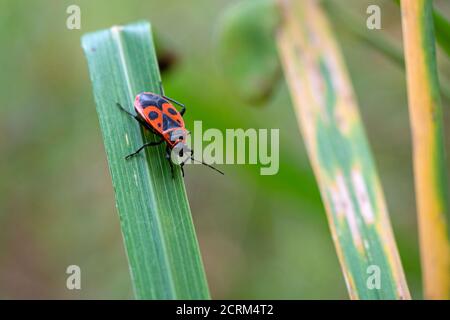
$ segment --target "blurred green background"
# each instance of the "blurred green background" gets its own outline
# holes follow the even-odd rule
[[[185,119],[189,128],[195,120],[203,120],[203,128],[280,128],[280,172],[274,176],[260,176],[258,166],[222,165],[227,175],[221,176],[204,167],[188,166],[186,180],[188,194],[212,296],[217,299],[245,298],[250,299],[347,299],[347,294],[316,184],[309,164],[284,82],[280,83],[275,94],[266,106],[252,106],[238,101],[221,75],[216,54],[217,22],[223,11],[235,0],[69,1],[49,1],[1,0],[0,5],[0,36],[2,43],[0,54],[0,152],[3,157],[0,168],[0,298],[133,298],[131,284],[113,194],[85,60],[80,45],[80,36],[86,32],[143,19],[151,21],[158,38],[176,59],[174,65],[162,75],[167,94],[189,106]],[[414,298],[422,297],[411,162],[411,148],[404,75],[400,68],[335,25],[335,30],[347,61],[385,191],[394,229],[409,285]],[[390,0],[345,0],[348,10],[365,19],[368,4],[379,4],[382,9],[382,32],[401,43],[400,11]],[[72,264],[80,265],[82,274],[82,290],[67,291],[65,269]],[[82,30],[68,30],[66,9],[71,3],[81,6]],[[450,12],[449,2],[435,1],[438,6]],[[441,70],[449,71],[448,64],[440,66]]]

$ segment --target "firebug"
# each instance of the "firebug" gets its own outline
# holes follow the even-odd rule
[[[194,152],[187,146],[186,141],[188,133],[184,123],[183,116],[186,111],[185,105],[180,103],[173,99],[165,96],[161,81],[160,84],[160,94],[149,92],[142,92],[137,95],[134,102],[134,107],[136,114],[130,112],[117,103],[118,107],[135,119],[143,126],[161,138],[159,141],[145,143],[134,152],[125,157],[127,160],[138,154],[146,147],[156,146],[166,142],[166,158],[168,159],[173,177],[173,164],[171,160],[171,154],[172,152],[181,157],[188,157],[179,164],[181,168],[184,177],[184,171],[183,167],[186,161],[190,159],[209,167],[223,175],[223,172],[204,162],[193,158]],[[180,112],[174,107],[173,103],[181,106]]]

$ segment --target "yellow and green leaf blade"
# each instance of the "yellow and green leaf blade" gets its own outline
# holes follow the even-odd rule
[[[327,21],[316,1],[287,1],[280,1],[283,18],[283,24],[279,31],[277,39],[280,55],[296,112],[300,129],[303,135],[327,212],[330,227],[351,299],[409,299],[410,295],[391,228],[382,189],[360,117],[351,85],[342,58]],[[371,278],[379,270],[380,286],[376,287]]]
[[[416,197],[424,290],[425,298],[434,299],[448,299],[450,295],[450,249],[448,229],[448,217],[449,213],[447,171],[445,160],[445,155],[443,119],[436,62],[435,41],[432,8],[432,1],[428,0],[407,1],[401,1],[404,45],[408,88],[408,100],[413,141],[413,155]]]

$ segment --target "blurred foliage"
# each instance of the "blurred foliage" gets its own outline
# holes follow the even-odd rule
[[[438,43],[450,58],[450,24],[449,20],[445,17],[438,11],[433,11],[434,25],[435,30],[436,34],[436,39]]]
[[[214,45],[216,26],[223,10],[236,0],[196,1],[164,0],[152,1],[87,0],[48,2],[43,0],[30,2],[6,0],[0,2],[0,35],[5,47],[0,53],[0,94],[4,101],[0,110],[0,152],[5,156],[0,169],[0,298],[132,298],[131,287],[114,200],[86,65],[79,43],[81,33],[141,19],[150,20],[157,34],[179,59],[163,77],[167,94],[187,104],[186,125],[191,128],[194,120],[203,120],[203,128],[280,128],[280,173],[274,176],[260,176],[257,166],[227,165],[225,178],[198,166],[187,166],[186,171],[187,190],[212,296],[218,298],[346,298],[347,295],[315,181],[304,150],[297,147],[300,138],[292,108],[280,107],[291,103],[285,86],[281,87],[265,108],[252,108],[235,98],[216,64]],[[394,230],[410,288],[414,297],[420,297],[420,275],[411,162],[411,150],[404,73],[378,53],[349,35],[336,23],[335,29],[348,64],[386,195]],[[384,30],[400,42],[401,30],[399,8],[387,0],[377,0],[382,9]],[[82,291],[68,291],[65,286],[66,266],[76,264],[82,268]],[[68,30],[65,26],[67,5],[79,4],[82,12],[82,30]],[[367,6],[375,1],[349,0],[348,9],[364,18]],[[449,2],[436,1],[437,5],[449,12]],[[450,70],[444,59],[440,65],[440,70]]]
[[[276,1],[272,0],[261,0],[257,1],[243,1],[232,7],[224,13],[219,22],[217,35],[219,64],[223,74],[227,76],[239,98],[243,97],[248,104],[264,102],[273,92],[276,85],[281,79],[281,69],[274,40],[276,31],[281,19]]]

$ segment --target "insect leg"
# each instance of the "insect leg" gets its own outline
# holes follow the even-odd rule
[[[164,97],[164,91],[161,79],[159,82],[160,95]]]
[[[124,108],[121,104],[117,102],[116,104],[121,110],[125,112],[129,115],[134,118],[136,118],[136,115],[130,112]]]
[[[186,111],[186,107],[184,106],[183,106],[180,112],[181,116],[183,116],[184,115]]]
[[[182,174],[183,178],[185,174],[184,173],[184,164],[183,162],[180,166]]]
[[[125,112],[139,122],[142,126],[151,131],[155,134],[158,134],[153,128],[149,127],[147,123],[141,119],[138,115],[133,114],[124,108],[118,103],[115,104],[121,109],[121,110]]]
[[[170,166],[172,178],[173,180],[175,176],[174,175],[174,170],[172,161],[171,161],[169,157],[168,161]]]
[[[185,105],[169,97],[165,96],[164,90],[163,88],[162,81],[159,82],[160,95],[164,98],[182,107],[182,111],[181,109],[180,113],[182,116],[185,113],[186,109]]]
[[[152,142],[146,143],[139,148],[134,152],[126,156],[125,159],[127,160],[136,155],[145,148],[151,146],[156,146],[161,144],[164,140],[164,139],[159,140],[161,141],[156,142]]]
[[[121,110],[125,112],[132,117],[142,124],[142,125],[146,127],[146,125],[144,121],[140,118],[139,117],[139,116],[130,112],[123,107],[118,103],[115,104],[121,109]]]
[[[171,171],[172,179],[174,179],[174,171],[173,164],[170,158],[171,151],[169,147],[167,145],[166,150],[166,159],[168,160],[170,167]]]
[[[181,109],[180,114],[184,115],[183,114],[185,113],[186,109],[185,105],[171,98],[166,96],[161,96],[164,98],[182,107],[182,111]]]

